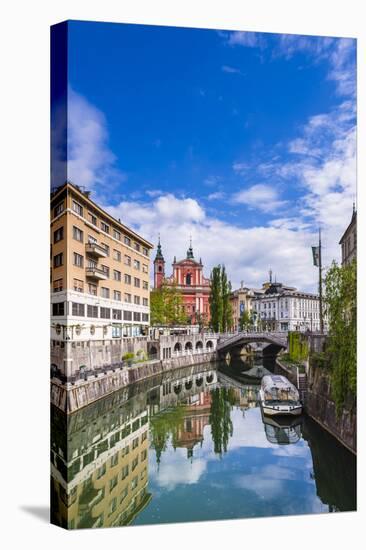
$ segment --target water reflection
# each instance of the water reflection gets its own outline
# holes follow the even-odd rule
[[[235,365],[224,366],[218,371],[208,365],[175,371],[126,388],[66,418],[59,410],[52,409],[51,480],[52,522],[70,528],[77,528],[264,516],[347,510],[356,508],[355,459],[328,434],[306,419],[301,423],[298,418],[285,421],[263,418],[258,403],[259,383],[248,383],[248,376],[242,378],[242,370],[251,370],[253,365],[235,370]]]

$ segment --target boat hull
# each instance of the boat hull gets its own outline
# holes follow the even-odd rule
[[[272,406],[264,405],[261,401],[261,406],[263,414],[267,416],[296,416],[301,415],[302,411],[302,406]]]

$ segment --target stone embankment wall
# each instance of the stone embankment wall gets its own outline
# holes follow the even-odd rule
[[[350,396],[347,400],[339,415],[337,416],[335,403],[332,398],[331,393],[331,386],[330,373],[324,368],[310,366],[308,369],[308,385],[305,406],[306,413],[310,416],[335,437],[345,446],[354,453],[356,453],[357,444],[356,437],[357,424],[356,401],[354,397]]]
[[[108,372],[104,374],[93,375],[89,376],[87,380],[79,380],[72,384],[62,384],[58,379],[51,379],[51,403],[63,411],[69,413],[76,411],[128,385],[171,370],[189,366],[212,362],[216,362],[216,352],[182,356],[164,360],[159,360],[143,363],[129,367],[125,367]]]

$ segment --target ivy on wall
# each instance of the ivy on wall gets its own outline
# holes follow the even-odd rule
[[[339,267],[334,261],[327,273],[325,279],[325,301],[327,309],[329,330],[327,348],[329,355],[329,364],[331,371],[331,377],[332,395],[339,413],[349,394],[356,395],[357,370],[357,268],[355,259],[350,265]]]
[[[299,332],[294,331],[288,333],[289,345],[289,357],[292,361],[296,362],[300,362],[307,359],[309,355],[309,350],[308,339],[304,335]]]

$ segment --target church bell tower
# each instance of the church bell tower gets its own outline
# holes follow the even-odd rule
[[[154,288],[160,288],[162,285],[163,281],[165,277],[165,261],[162,252],[160,240],[160,234],[157,249],[157,251],[154,262]]]

